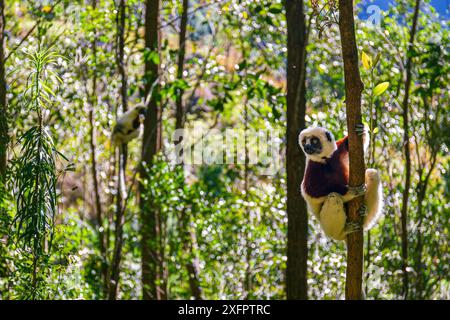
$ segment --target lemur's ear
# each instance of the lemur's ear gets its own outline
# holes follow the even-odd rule
[[[332,136],[330,132],[328,131],[326,131],[326,136],[329,142],[333,141],[332,140]]]

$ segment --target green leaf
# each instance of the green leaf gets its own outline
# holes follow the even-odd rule
[[[276,3],[272,4],[269,8],[269,12],[273,14],[278,14],[282,12],[283,8],[283,4],[281,3]]]
[[[381,54],[382,53],[378,52],[373,62],[373,66],[375,67],[378,63],[380,59],[381,55]]]
[[[383,82],[379,84],[373,89],[373,92],[374,96],[378,96],[385,92],[387,88],[388,88],[390,83],[388,82]]]
[[[372,58],[367,54],[363,51],[362,54],[362,63],[365,69],[368,70],[373,66]]]

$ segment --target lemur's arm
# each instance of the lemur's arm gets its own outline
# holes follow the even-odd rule
[[[346,137],[342,138],[336,142],[337,147],[339,152],[347,152],[349,151],[348,142],[348,136],[344,136]]]
[[[358,125],[356,125],[356,131],[358,135],[362,136],[364,151],[365,153],[367,149],[370,141],[370,139],[367,128],[362,124]],[[347,152],[349,151],[348,135],[343,138],[337,141],[336,144],[340,152],[344,151]]]

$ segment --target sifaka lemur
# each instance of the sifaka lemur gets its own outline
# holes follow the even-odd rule
[[[307,159],[304,177],[301,186],[301,192],[310,210],[319,221],[323,230],[328,237],[337,240],[346,240],[347,234],[361,228],[368,230],[375,224],[382,211],[383,196],[379,174],[376,169],[365,169],[365,184],[357,187],[348,186],[349,178],[348,135],[336,142],[332,133],[322,127],[311,127],[302,131],[299,136],[299,143]],[[356,197],[365,195],[365,203],[359,211],[363,218],[362,225],[353,223],[347,222],[346,208],[345,203]],[[369,137],[365,127],[361,124],[356,127],[357,133],[363,137],[364,149],[365,151],[369,143]]]
[[[127,143],[133,139],[139,136],[140,132],[140,125],[142,120],[145,116],[147,111],[146,107],[142,105],[139,105],[134,108],[121,115],[113,129],[111,138],[114,146],[120,146]]]

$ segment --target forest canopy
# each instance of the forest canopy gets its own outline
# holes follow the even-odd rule
[[[0,0],[0,299],[345,299],[347,242],[328,239],[314,215],[308,212],[300,190],[305,168],[305,158],[297,137],[304,128],[319,126],[328,129],[337,140],[350,133],[346,117],[353,94],[347,98],[339,5],[349,0],[136,0],[30,1]],[[370,139],[364,166],[378,170],[384,199],[383,214],[373,228],[364,233],[362,286],[366,299],[450,299],[450,201],[449,12],[439,1],[419,0],[354,1],[357,64],[362,84],[360,112]]]

